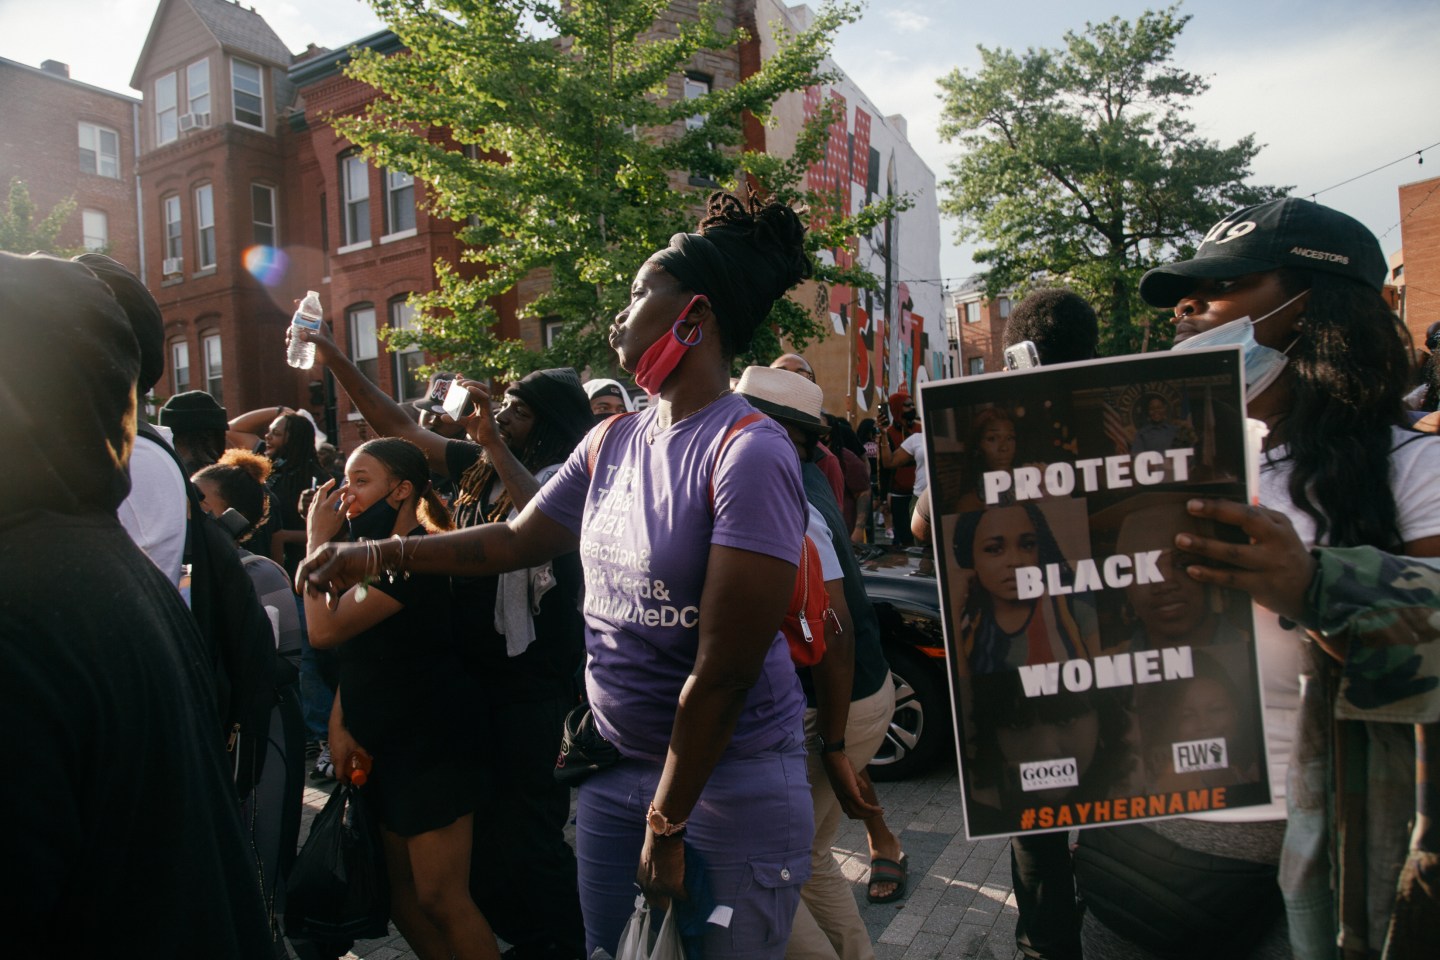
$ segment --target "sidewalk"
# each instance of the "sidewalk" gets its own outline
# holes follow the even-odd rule
[[[833,849],[853,887],[874,944],[877,960],[923,960],[927,958],[994,958],[998,960],[1021,960],[1014,943],[1016,909],[1012,893],[1007,840],[968,841],[964,836],[959,793],[953,761],[941,761],[929,773],[905,782],[875,784],[890,826],[899,834],[909,861],[909,895],[898,904],[872,905],[866,901],[864,882],[868,874],[868,853],[862,824],[844,820]],[[397,933],[385,939],[359,942],[346,960],[412,960],[415,956]],[[328,799],[326,792],[307,786],[301,839],[308,835],[309,821]]]

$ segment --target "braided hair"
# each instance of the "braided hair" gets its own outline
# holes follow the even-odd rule
[[[707,296],[716,314],[724,354],[729,358],[746,349],[773,306],[792,286],[813,275],[813,266],[804,248],[805,226],[792,208],[777,202],[762,203],[752,195],[745,200],[719,190],[711,194],[696,233],[675,234],[667,247],[649,259],[677,278],[685,289]]]

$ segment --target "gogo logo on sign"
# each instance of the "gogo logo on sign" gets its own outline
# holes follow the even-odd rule
[[[1225,738],[1213,738],[1172,744],[1174,766],[1176,774],[1221,769],[1229,766]]]
[[[1074,758],[1064,758],[1052,760],[1019,764],[1019,773],[1022,790],[1026,792],[1067,787],[1074,787],[1078,785],[1078,768]]]

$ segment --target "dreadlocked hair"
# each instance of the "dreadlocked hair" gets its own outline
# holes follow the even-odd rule
[[[410,441],[396,437],[383,437],[370,440],[360,446],[355,452],[367,454],[377,460],[396,481],[409,481],[413,487],[412,498],[418,499],[417,516],[423,526],[431,533],[453,529],[453,521],[449,511],[431,483],[428,462],[420,448]]]
[[[752,193],[744,200],[724,191],[717,191],[708,196],[705,213],[697,227],[697,232],[714,241],[744,241],[740,245],[750,248],[750,256],[736,263],[745,270],[745,281],[761,285],[760,292],[772,302],[781,299],[790,288],[813,274],[813,266],[804,246],[806,228],[794,210],[778,201],[762,202]],[[733,356],[747,348],[755,332],[755,327],[722,323],[720,328],[726,356]]]
[[[248,520],[249,524],[235,542],[243,544],[251,539],[257,529],[264,527],[270,515],[271,499],[264,485],[272,470],[272,463],[264,456],[240,449],[225,450],[217,462],[200,470],[193,475],[192,480],[206,480],[215,484],[221,497],[234,509]]]
[[[517,453],[517,460],[533,475],[543,468],[564,462],[575,447],[542,411],[531,409],[535,416],[534,423],[523,450]],[[479,458],[462,473],[457,484],[456,506],[479,503],[485,489],[492,480],[498,480],[498,474],[488,454],[482,448]],[[500,495],[490,509],[484,513],[486,523],[505,521],[515,504],[509,491],[502,487]]]
[[[1404,425],[1402,397],[1408,369],[1408,334],[1377,292],[1363,283],[1325,272],[1282,267],[1278,276],[1289,297],[1308,289],[1310,293],[1290,356],[1291,400],[1277,427],[1292,469],[1287,490],[1293,503],[1317,523],[1316,542],[1341,547],[1368,545],[1390,550],[1401,546],[1395,495],[1390,484],[1392,427]]]

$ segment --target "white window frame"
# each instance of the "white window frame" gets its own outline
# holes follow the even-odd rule
[[[177,192],[162,198],[162,220],[164,232],[164,258],[169,259],[183,259],[183,231],[181,198]]]
[[[187,114],[211,114],[211,80],[208,56],[189,64],[186,68],[186,92]]]
[[[223,396],[223,347],[219,333],[208,333],[202,337],[202,353],[204,366],[205,390],[222,406],[224,405]]]
[[[99,125],[81,121],[78,125],[78,140],[82,172],[89,173],[119,180],[121,176],[119,153],[120,149],[120,139],[117,130]],[[106,135],[113,140],[112,148],[109,152],[105,148]],[[86,168],[87,154],[89,155],[92,169]]]
[[[547,349],[553,346],[565,324],[561,318],[552,316],[540,319],[540,330],[542,347]]]
[[[278,189],[271,185],[252,181],[251,186],[252,226],[252,238],[255,244],[275,247],[279,247],[278,220]],[[268,222],[261,218],[262,210],[255,200],[261,195],[265,196],[268,207]],[[261,235],[262,231],[269,231],[269,240],[262,239]]]
[[[173,71],[157,77],[154,82],[155,112],[156,121],[155,138],[157,147],[177,140],[179,135],[178,122],[178,84],[177,73]]]
[[[340,158],[340,168],[342,195],[342,233],[343,243],[337,254],[370,245],[370,224],[369,165],[359,153],[349,153]],[[355,192],[363,189],[363,193]]]
[[[407,391],[407,386],[412,382],[410,367],[418,362],[423,363],[423,351],[415,346],[400,347],[394,347],[393,360],[395,386],[394,393],[396,400],[402,402],[420,398],[425,392],[429,380],[419,377],[414,392]],[[396,330],[413,330],[415,311],[404,297],[396,299],[392,299],[389,304],[389,326]]]
[[[683,77],[683,99],[688,100],[697,99],[711,93],[713,89],[713,80],[702,75],[686,73]],[[696,114],[686,118],[684,122],[686,130],[696,129],[703,126],[707,118],[705,114]]]
[[[385,170],[386,209],[386,235],[382,238],[382,242],[416,235],[415,185],[413,176],[402,171]],[[408,215],[408,224],[401,224],[402,214]]]
[[[102,252],[109,246],[108,225],[108,216],[105,211],[87,208],[81,211],[82,233],[82,244],[88,252]]]
[[[190,368],[188,342],[184,340],[172,341],[170,348],[170,364],[172,388],[172,394],[182,393],[191,389]]]
[[[379,344],[376,327],[376,311],[373,304],[363,303],[349,307],[346,312],[347,326],[349,333],[351,359],[357,367],[372,383],[379,384]]]
[[[967,375],[978,375],[984,373],[984,357],[970,357],[967,362]]]
[[[1002,297],[997,299],[998,315],[1001,319],[1008,319],[1011,312],[1011,300],[1007,297]]]
[[[962,305],[964,312],[964,323],[978,323],[980,319],[980,305],[978,301],[969,301]]]
[[[214,192],[213,183],[208,183],[195,187],[194,193],[197,253],[197,270],[209,270],[216,268],[218,257],[216,242]]]
[[[265,125],[264,70],[259,65],[236,58],[231,58],[231,89],[232,115],[235,123],[252,129],[265,130]],[[259,89],[254,91],[241,88],[241,80],[248,84],[252,78],[238,76],[237,71],[241,66],[255,71],[255,80]],[[258,111],[242,106],[239,99],[242,95],[255,97],[259,106]],[[258,125],[242,118],[241,110],[251,114],[258,113],[260,118]]]

